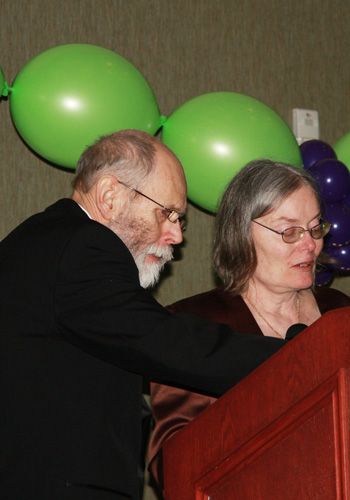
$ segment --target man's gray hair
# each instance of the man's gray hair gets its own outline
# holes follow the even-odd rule
[[[145,179],[152,171],[154,167],[154,162],[158,147],[168,148],[157,139],[146,132],[131,129],[119,131],[110,135],[102,136],[92,145],[85,150],[77,163],[76,174],[73,180],[72,185],[74,189],[80,190],[84,193],[88,192],[101,176],[109,174],[115,175],[119,179],[135,188],[139,187]]]

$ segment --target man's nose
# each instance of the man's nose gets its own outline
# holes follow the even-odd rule
[[[166,229],[165,234],[166,242],[169,244],[180,244],[183,240],[183,234],[181,229],[179,220],[178,220],[174,223],[168,220],[165,223]]]

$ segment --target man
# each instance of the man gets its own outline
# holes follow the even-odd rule
[[[0,245],[1,388],[0,496],[3,500],[118,499],[139,499],[141,495],[138,467],[142,444],[142,375],[202,391],[221,394],[285,344],[280,340],[235,334],[228,327],[209,324],[200,318],[180,313],[172,315],[162,308],[145,289],[156,281],[165,262],[171,258],[172,246],[182,242],[183,215],[186,209],[186,184],[182,167],[171,151],[150,135],[136,131],[122,131],[103,138],[84,152],[78,163],[72,200],[64,199],[21,224]]]

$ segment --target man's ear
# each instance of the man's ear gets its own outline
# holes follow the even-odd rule
[[[116,177],[112,175],[105,175],[98,180],[96,184],[96,201],[97,207],[102,217],[107,221],[109,221],[117,216],[122,210],[123,206],[125,202],[125,197],[121,191],[121,185]]]

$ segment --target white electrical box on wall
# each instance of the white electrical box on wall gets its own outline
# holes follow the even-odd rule
[[[299,144],[308,140],[315,139],[319,139],[319,123],[318,112],[315,110],[298,109],[296,107],[293,111],[293,132]]]

